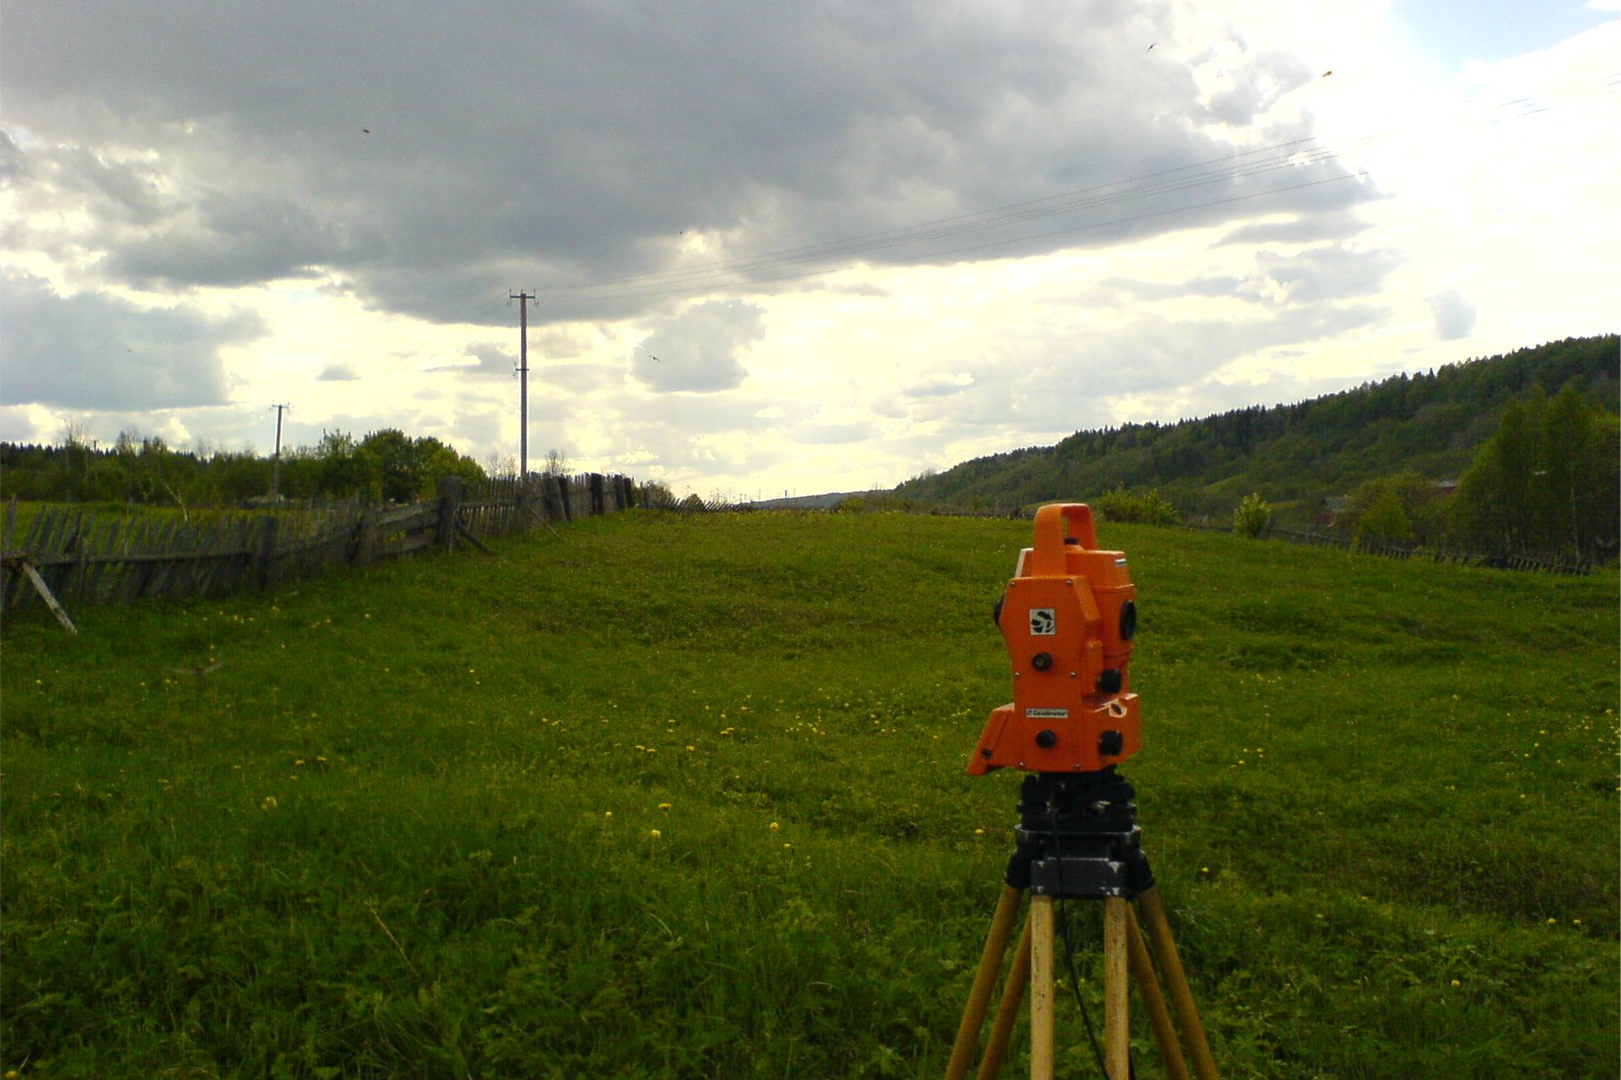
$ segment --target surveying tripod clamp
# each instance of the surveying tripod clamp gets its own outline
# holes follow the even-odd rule
[[[1035,895],[1064,899],[1132,898],[1153,887],[1154,877],[1141,845],[1141,831],[1135,820],[1134,789],[1110,767],[1095,772],[1029,774],[1024,778],[1018,808],[1022,819],[1015,832],[1015,846],[1005,877],[1006,884]]]

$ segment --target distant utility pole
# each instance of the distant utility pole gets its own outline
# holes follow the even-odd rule
[[[527,321],[527,302],[535,297],[521,290],[518,294],[509,294],[509,299],[517,299],[520,303],[520,364],[518,370],[520,377],[520,480],[527,481]]]
[[[279,483],[280,461],[284,411],[290,409],[290,404],[274,404],[270,406],[277,411],[277,418],[271,494],[272,499],[279,499]]]

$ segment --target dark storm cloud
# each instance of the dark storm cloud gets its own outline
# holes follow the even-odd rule
[[[8,404],[34,403],[70,409],[104,410],[176,408],[218,404],[226,399],[226,382],[219,352],[222,346],[249,341],[263,332],[258,317],[246,313],[218,319],[184,306],[146,310],[102,294],[84,293],[62,298],[44,280],[9,270],[1,276],[5,333],[0,338],[0,392]]]
[[[211,193],[113,252],[107,267],[113,274],[142,287],[239,286],[290,278],[317,277],[316,266],[331,257],[342,258],[342,246],[327,228],[289,198],[273,195]]]
[[[49,199],[59,185],[93,183],[32,167],[80,146],[128,188],[94,195],[120,213],[99,218],[83,245],[112,277],[149,286],[234,285],[329,271],[369,305],[444,321],[505,322],[488,301],[521,284],[540,290],[535,322],[673,311],[672,302],[729,279],[789,289],[803,275],[852,262],[947,262],[1099,244],[1261,212],[1325,213],[1366,197],[1358,183],[1322,183],[1341,173],[1331,162],[1278,173],[1230,170],[1193,185],[1107,184],[1220,158],[1235,147],[1198,130],[1212,119],[1252,119],[1299,77],[1284,59],[1260,57],[1226,98],[1202,103],[1189,71],[1142,42],[1174,40],[1176,21],[1169,5],[1118,0],[1038,0],[1025,4],[712,4],[694,8],[553,2],[523,9],[469,2],[278,6],[204,2],[106,5],[80,0],[15,0],[0,51],[9,129],[30,134],[3,163]],[[644,277],[689,269],[732,259],[724,274]],[[705,256],[681,255],[684,233],[709,240]],[[1017,204],[1016,210],[970,221],[953,216]],[[617,278],[612,288],[581,292],[575,286]]]

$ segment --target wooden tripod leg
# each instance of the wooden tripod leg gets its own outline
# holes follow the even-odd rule
[[[1111,1080],[1127,1080],[1130,1073],[1128,957],[1129,906],[1125,898],[1109,897],[1104,900],[1104,960],[1105,1052],[1106,1070]]]
[[[1186,1042],[1196,1077],[1200,1080],[1220,1080],[1180,959],[1162,904],[1154,887],[1138,895],[1138,902],[1147,935],[1164,976],[1171,1005]]]
[[[1130,968],[1156,1041],[1167,1080],[1189,1080],[1189,1073],[1145,942],[1134,915],[1128,906],[1128,941]]]
[[[1031,932],[1031,987],[1030,992],[1031,1046],[1030,1059],[1032,1080],[1053,1080],[1054,1062],[1054,1002],[1053,998],[1054,938],[1054,902],[1052,896],[1038,895],[1032,897],[1029,919]]]
[[[1000,1074],[1020,1006],[1023,1002],[1031,965],[1030,925],[1027,919],[1015,948],[1014,959],[1011,965],[983,1057],[976,1075],[977,1080],[995,1080]]]
[[[961,1021],[944,1080],[962,1080],[972,1060],[992,990],[1016,920],[1022,891],[1010,885],[1004,885],[992,921],[969,998]]]

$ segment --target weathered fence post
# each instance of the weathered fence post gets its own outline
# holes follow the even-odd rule
[[[561,521],[568,524],[573,518],[568,480],[560,474],[553,478],[558,500]]]
[[[517,495],[517,509],[516,513],[519,530],[526,531],[533,527],[537,520],[544,521],[543,512],[535,509],[537,494],[533,483],[525,481],[518,486]]]
[[[356,527],[355,546],[353,561],[357,567],[366,567],[372,565],[378,557],[379,551],[378,518],[378,508],[367,504],[360,509]]]
[[[589,513],[593,516],[599,516],[605,514],[606,510],[605,505],[604,480],[602,474],[590,473],[588,477],[589,501]]]
[[[253,577],[256,589],[265,589],[272,583],[278,525],[278,518],[274,515],[263,515],[258,524],[253,551]]]
[[[436,543],[448,552],[454,546],[456,518],[461,499],[462,481],[455,477],[442,477],[437,480],[437,488],[439,492]]]

